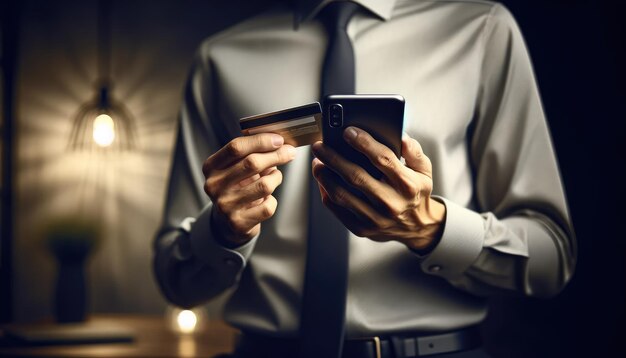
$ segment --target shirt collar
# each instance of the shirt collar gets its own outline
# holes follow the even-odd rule
[[[308,21],[315,17],[322,8],[333,0],[295,0],[294,19],[294,28],[297,29],[302,22]],[[350,0],[362,6],[383,20],[387,21],[391,16],[392,10],[397,0]]]

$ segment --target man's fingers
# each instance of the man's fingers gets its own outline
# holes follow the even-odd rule
[[[284,138],[279,135],[271,133],[262,133],[254,135],[238,137],[232,140],[207,159],[202,167],[205,177],[210,169],[223,169],[244,158],[252,153],[260,153],[273,151],[281,147],[284,143]]]
[[[362,192],[367,196],[373,199],[378,196],[383,195],[390,192],[382,182],[372,177],[368,172],[358,165],[344,158],[329,147],[326,146],[321,143],[315,143],[312,148],[315,155],[326,166],[340,176],[344,181]]]
[[[272,217],[276,211],[278,204],[277,200],[274,196],[270,195],[263,200],[259,205],[243,210],[241,214],[242,219],[250,223],[254,223],[251,227]]]
[[[283,137],[268,132],[251,136],[235,138],[222,148],[205,160],[202,168],[205,179],[204,189],[215,205],[217,210],[226,221],[224,227],[230,227],[229,236],[251,238],[260,228],[259,223],[272,216],[277,206],[276,200],[271,194],[282,180],[282,173],[275,168],[292,160],[295,156],[295,149],[291,146],[285,146]]]
[[[368,157],[372,164],[382,171],[386,178],[385,182],[394,188],[394,192],[398,192],[407,197],[414,197],[419,189],[416,180],[416,176],[414,170],[410,170],[400,159],[398,159],[391,149],[377,141],[368,133],[355,127],[348,127],[344,132],[344,138],[350,145]],[[393,214],[399,211],[395,199],[391,201],[387,200],[382,200]]]
[[[412,169],[429,177],[432,178],[432,164],[429,158],[425,155],[421,146],[418,141],[412,138],[407,135],[402,137],[402,157],[404,157],[407,166]]]
[[[258,201],[272,194],[277,187],[282,183],[282,173],[276,169],[270,173],[259,178],[243,187],[237,187],[224,190],[214,202],[220,211],[228,214],[234,212],[243,208],[247,208],[258,205],[263,200]],[[243,180],[248,182],[248,179]]]
[[[252,207],[238,209],[229,214],[225,215],[228,225],[235,235],[247,235],[260,223],[270,218],[275,213],[277,206],[277,201],[274,197],[270,195],[260,201],[259,204]]]
[[[261,178],[261,174],[253,174],[255,175],[246,178],[242,180],[238,183],[239,187],[244,187],[253,182]]]
[[[264,176],[269,174],[273,172],[273,171],[277,169],[276,165],[271,167],[264,170],[260,173],[260,176]]]
[[[253,182],[257,180],[263,176],[268,175],[278,168],[274,166],[264,170],[260,173],[258,174],[254,174],[253,176],[246,178],[239,182],[239,187],[244,187]]]
[[[313,174],[320,185],[328,195],[328,199],[335,204],[352,212],[355,216],[360,218],[365,222],[373,223],[381,219],[381,215],[368,203],[350,192],[343,184],[343,180],[323,164],[314,163]]]
[[[279,166],[289,162],[295,158],[295,148],[290,145],[284,145],[278,149],[270,152],[260,153],[254,153],[250,154],[238,162],[226,171],[225,176],[222,181],[224,183],[238,182],[256,174],[266,173],[270,168]]]
[[[371,162],[380,170],[384,173],[390,184],[405,197],[414,198],[422,188],[422,181],[416,173],[420,173],[432,179],[432,166],[429,158],[424,154],[420,145],[416,140],[407,136],[403,136],[402,143],[402,154],[405,159],[406,165],[401,162],[389,148],[377,141],[366,132],[360,129],[353,127],[348,127],[344,132],[344,137],[347,142],[356,149],[368,157]],[[391,212],[396,212],[395,207],[390,207]]]
[[[245,205],[261,198],[264,198],[272,194],[275,190],[282,182],[283,177],[282,172],[276,169],[268,174],[261,177],[256,181],[249,184],[236,192],[237,198],[235,204]]]
[[[404,167],[399,158],[385,145],[377,141],[368,133],[356,127],[349,127],[344,130],[344,139],[354,148],[365,155],[375,167],[379,169],[384,175],[393,181],[399,174]]]

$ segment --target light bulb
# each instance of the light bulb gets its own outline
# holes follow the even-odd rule
[[[104,147],[111,145],[115,138],[115,125],[113,119],[109,115],[105,114],[101,114],[95,118],[93,124],[93,139],[99,146]]]
[[[178,313],[177,322],[179,330],[183,333],[190,333],[194,331],[197,323],[197,318],[194,312],[190,310],[183,310]]]

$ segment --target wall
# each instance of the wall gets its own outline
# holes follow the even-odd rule
[[[257,11],[262,3],[239,0],[219,3],[208,1],[112,1],[112,75],[114,97],[124,102],[136,119],[138,148],[129,153],[75,153],[67,149],[72,119],[80,105],[94,96],[96,76],[96,1],[30,1],[22,2],[22,11],[18,82],[18,151],[15,256],[15,314],[18,321],[38,319],[50,315],[55,275],[54,261],[44,247],[44,228],[56,218],[67,215],[94,215],[105,228],[104,235],[89,263],[89,292],[92,310],[96,312],[163,312],[165,303],[157,289],[151,272],[152,240],[160,221],[175,132],[176,117],[187,72],[196,48],[203,38]]]

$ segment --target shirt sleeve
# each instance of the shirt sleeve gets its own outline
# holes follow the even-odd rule
[[[211,72],[211,63],[206,54],[205,45],[200,50],[188,80],[183,105],[180,113],[179,124],[164,213],[163,223],[154,241],[154,271],[161,291],[170,302],[185,307],[193,307],[210,299],[236,284],[255,245],[256,238],[241,247],[231,249],[220,244],[211,220],[212,204],[203,190],[204,186],[203,163],[206,158],[239,133],[238,129],[231,124],[219,122],[212,111],[215,100]]]
[[[470,158],[474,172],[474,197],[477,210],[471,210],[444,198],[438,198],[445,204],[447,211],[444,231],[440,241],[430,254],[423,258],[422,268],[425,272],[444,278],[457,287],[479,295],[505,291],[516,291],[527,295],[543,297],[553,296],[561,290],[572,276],[576,259],[576,243],[556,159],[529,57],[520,31],[511,14],[501,5],[495,3],[485,25],[484,34],[485,49],[481,71],[481,80],[475,120],[469,137]]]

